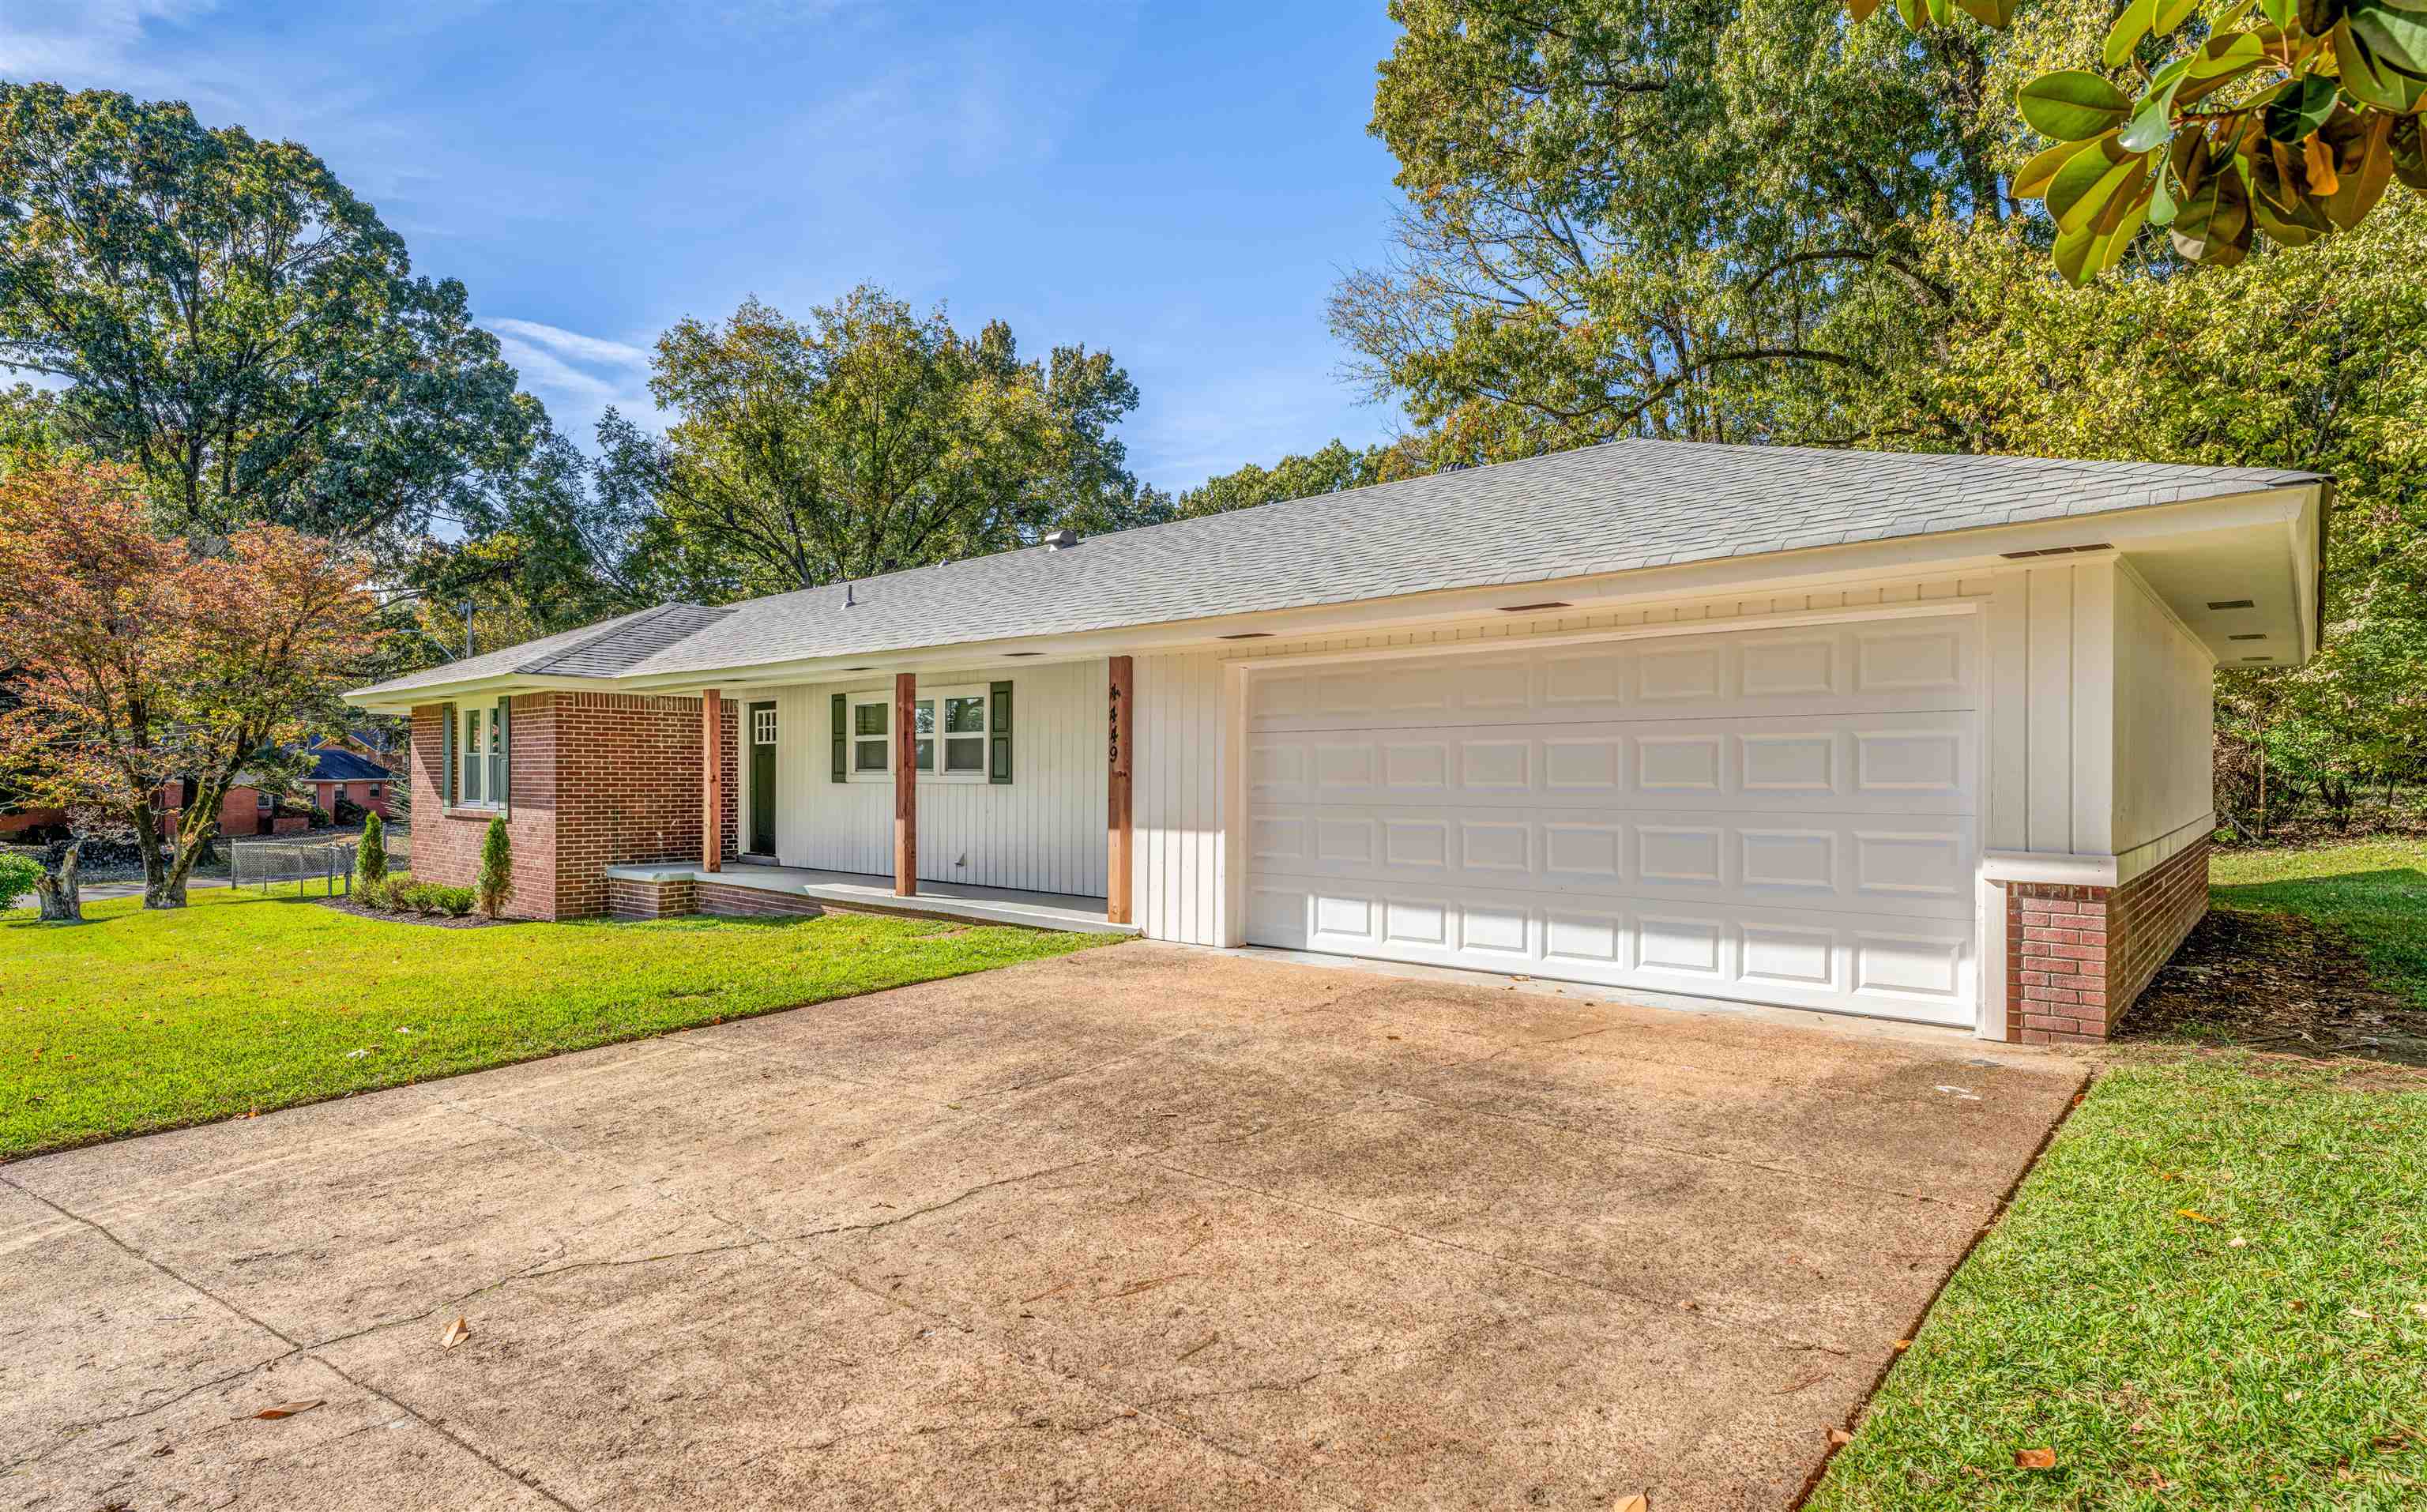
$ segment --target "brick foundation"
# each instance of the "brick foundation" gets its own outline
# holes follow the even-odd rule
[[[698,861],[702,858],[701,700],[585,692],[540,692],[512,698],[507,823],[513,857],[514,892],[505,912],[517,919],[557,919],[602,916],[611,910],[606,867]],[[440,792],[447,722],[441,705],[415,708],[411,737],[414,812],[412,872],[418,879],[464,887],[473,885],[486,831],[496,810],[447,808]],[[720,851],[725,859],[735,856],[738,832],[738,705],[725,704]]]
[[[2207,910],[2209,842],[2204,835],[2190,847],[2120,887],[2033,883],[2006,883],[2007,975],[2007,1039],[2028,1044],[2104,1042]]]
[[[618,920],[637,920],[686,916],[698,912],[694,882],[688,878],[654,883],[615,878],[608,880],[608,916]]]

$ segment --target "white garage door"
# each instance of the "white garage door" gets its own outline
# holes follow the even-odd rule
[[[1265,670],[1248,677],[1248,937],[1251,943],[1949,1023],[1974,1021],[1978,658],[1970,617],[1946,615]]]

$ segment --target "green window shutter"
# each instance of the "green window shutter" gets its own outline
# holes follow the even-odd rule
[[[988,724],[990,754],[988,778],[991,784],[1007,785],[1013,782],[1013,683],[1007,680],[991,683]]]
[[[434,786],[442,806],[452,806],[457,803],[458,762],[458,710],[454,704],[442,705],[443,733],[441,747],[441,769]]]
[[[847,695],[839,692],[832,695],[830,703],[831,781],[840,783],[848,781],[848,715]]]
[[[496,790],[491,796],[494,803],[502,810],[511,811],[511,789],[510,781],[512,743],[511,697],[500,699],[496,714],[498,731],[497,740],[498,755],[494,767],[494,784]]]

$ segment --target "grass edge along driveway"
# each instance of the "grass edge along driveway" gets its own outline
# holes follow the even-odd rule
[[[2010,1210],[1955,1275],[1808,1504],[1818,1512],[1882,1512],[1886,1509],[2391,1508],[2427,1505],[2427,1077],[2244,1053],[2151,1049],[2117,1053],[2020,1188]],[[2297,851],[2216,854],[2212,897],[2218,905],[2301,912],[2347,931],[2386,988],[2427,1000],[2427,844],[2378,841]],[[2018,1468],[2017,1451],[2053,1449],[2052,1469]]]
[[[350,915],[305,900],[198,891],[187,910],[144,912],[136,899],[91,903],[84,926],[41,926],[24,912],[0,917],[0,1160],[316,1101],[1066,953],[1109,938],[850,913],[792,920],[679,919],[636,923],[591,921],[453,929]]]

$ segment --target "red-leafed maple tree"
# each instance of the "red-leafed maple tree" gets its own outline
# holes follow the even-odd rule
[[[147,908],[182,907],[188,875],[210,843],[222,800],[241,770],[299,730],[304,716],[327,712],[348,678],[366,663],[378,638],[366,562],[285,527],[247,527],[206,550],[150,531],[138,479],[127,469],[80,461],[23,465],[0,480],[0,660],[16,667],[21,706],[0,718],[0,764],[29,801],[46,806],[97,805],[124,818],[145,859]],[[160,789],[172,779],[194,783],[172,844],[161,837]]]

